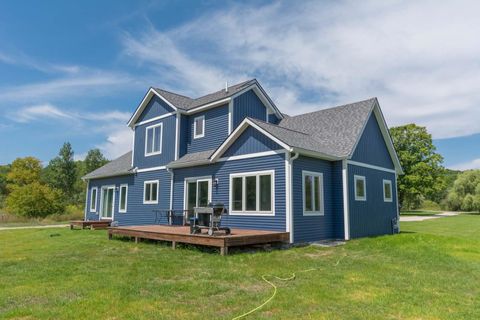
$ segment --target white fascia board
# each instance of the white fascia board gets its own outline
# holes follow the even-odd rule
[[[378,166],[364,163],[359,162],[350,160],[347,160],[348,164],[362,167],[376,170],[381,171],[387,172],[395,174],[397,173],[396,170],[391,169]]]
[[[148,91],[139,105],[133,115],[130,119],[127,124],[129,127],[133,127],[133,126],[138,118],[141,114],[146,106],[150,101],[152,97],[156,95],[157,96],[161,99],[168,105],[174,109],[174,111],[175,111],[179,110],[165,98],[158,93],[155,89],[151,87]]]
[[[278,144],[283,148],[288,151],[292,151],[292,148],[257,125],[250,120],[246,118],[242,122],[224,142],[217,149],[210,158],[212,162],[217,161],[220,157],[236,140],[246,129],[249,126],[251,126]]]
[[[336,157],[325,154],[318,152],[301,148],[295,147],[293,147],[292,151],[298,153],[302,155],[320,159],[331,161],[337,161],[345,159],[342,157]]]
[[[87,181],[99,179],[106,178],[114,177],[125,176],[134,174],[133,172],[130,172],[126,173],[120,173],[116,174],[106,175],[91,177],[82,177],[82,180]]]
[[[231,97],[227,97],[229,98],[226,98],[219,100],[203,105],[190,109],[186,111],[181,111],[182,113],[187,114],[192,114],[207,110],[208,109],[221,105],[229,103],[232,98]]]

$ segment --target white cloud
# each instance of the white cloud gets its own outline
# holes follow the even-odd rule
[[[9,115],[10,118],[15,121],[21,123],[26,123],[34,121],[42,118],[65,119],[72,119],[73,117],[69,114],[62,111],[56,107],[50,104],[41,104],[43,105],[38,105],[26,107],[21,109],[16,112]]]
[[[284,112],[294,114],[309,111],[315,108],[345,103],[374,96],[378,97],[390,126],[413,122],[427,126],[436,139],[480,133],[480,92],[477,87],[480,82],[480,39],[477,34],[480,24],[477,14],[480,10],[480,3],[473,1],[428,1],[408,2],[348,1],[344,2],[288,2],[262,6],[235,5],[201,17],[177,28],[162,32],[149,28],[142,36],[128,35],[124,38],[125,54],[150,64],[161,76],[161,84],[191,93],[200,94],[220,87],[227,77],[231,82],[248,77],[257,76]]]
[[[480,158],[478,159],[476,159],[466,162],[450,166],[450,169],[456,170],[460,170],[464,171],[465,170],[476,169],[480,169]]]
[[[119,124],[113,125],[109,128],[108,132],[104,132],[107,134],[106,141],[96,146],[96,147],[100,149],[105,156],[109,159],[114,159],[124,154],[132,149],[132,139],[133,131],[123,123]]]

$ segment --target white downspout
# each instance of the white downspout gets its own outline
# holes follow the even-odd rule
[[[293,172],[292,167],[294,159],[295,161],[299,156],[298,151],[292,158],[289,151],[286,153],[287,167],[287,177],[286,181],[287,195],[287,217],[288,221],[287,222],[288,230],[290,237],[290,243],[293,243],[294,241],[293,206]]]
[[[346,159],[342,159],[342,176],[343,194],[343,198],[344,220],[344,237],[345,241],[350,239],[350,234],[349,213],[349,208],[348,187],[348,164]]]

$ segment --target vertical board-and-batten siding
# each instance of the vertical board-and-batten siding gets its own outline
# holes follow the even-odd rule
[[[222,157],[228,157],[238,155],[249,154],[282,149],[282,147],[272,140],[254,128],[249,126],[237,139],[223,154]]]
[[[292,171],[293,219],[294,241],[296,243],[316,241],[324,239],[343,238],[343,205],[341,173],[341,166],[334,162],[302,156],[295,160],[294,159]],[[323,187],[324,215],[314,216],[304,216],[303,213],[304,206],[303,201],[303,190],[302,171],[318,172],[323,174]]]
[[[182,137],[185,137],[186,153],[192,153],[215,149],[228,137],[228,104],[226,104],[221,106],[213,108],[203,112],[199,112],[185,117],[186,121],[181,123],[187,125],[183,129],[185,133]],[[204,137],[194,139],[194,119],[200,116],[204,116],[205,118]]]
[[[285,216],[285,156],[283,152],[275,155],[240,160],[226,161],[204,166],[179,169],[174,169],[174,191],[173,208],[176,210],[184,210],[184,184],[186,178],[202,176],[212,176],[212,180],[218,179],[218,187],[212,186],[212,201],[222,203],[228,207],[229,206],[230,174],[237,173],[271,170],[275,170],[274,184],[275,188],[275,216],[263,215],[227,215],[222,218],[222,225],[238,228],[249,229],[256,229],[286,231]]]
[[[134,225],[155,224],[155,214],[152,210],[160,210],[164,211],[169,209],[170,201],[170,190],[171,186],[170,179],[170,174],[165,170],[159,170],[148,172],[140,173],[124,176],[90,180],[89,185],[89,191],[87,197],[88,208],[87,209],[87,219],[92,220],[98,220],[99,216],[101,193],[101,187],[113,185],[117,188],[115,190],[114,209],[114,221],[117,221],[119,225]],[[158,204],[143,204],[144,188],[144,182],[150,180],[159,180]],[[127,205],[127,213],[119,213],[119,188],[121,184],[128,184]],[[90,213],[90,204],[91,188],[98,187],[97,208],[96,213]],[[166,215],[164,213],[156,223],[167,223]]]
[[[395,169],[389,152],[387,148],[382,134],[374,113],[372,113],[369,118],[351,159],[351,160],[390,169]]]
[[[395,173],[372,169],[349,164],[348,167],[349,204],[350,228],[350,234],[351,238],[389,234],[393,233],[392,224],[392,219],[397,217],[397,210],[396,206],[397,202],[396,185],[396,180]],[[354,179],[355,175],[365,176],[366,185],[366,201],[359,201],[355,200]],[[392,202],[384,202],[383,193],[383,179],[391,180],[392,184],[392,193],[393,197]]]
[[[266,107],[265,106],[253,90],[249,90],[235,98],[233,102],[233,126],[232,131],[247,117],[258,119],[263,121],[267,121]]]

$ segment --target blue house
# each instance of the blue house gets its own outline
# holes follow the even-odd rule
[[[257,80],[253,79],[195,99],[156,88],[150,88],[127,124],[133,131],[132,151],[83,177],[88,183],[85,220],[111,219],[121,225],[168,224],[166,215],[156,216],[154,210],[191,210],[195,207],[219,202],[226,205],[229,213],[222,220],[222,224],[235,228],[267,230],[288,232],[292,243],[310,242],[325,239],[345,239],[394,233],[394,222],[398,215],[397,190],[397,176],[402,170],[378,102],[376,98],[295,116],[288,116],[279,110]]]

